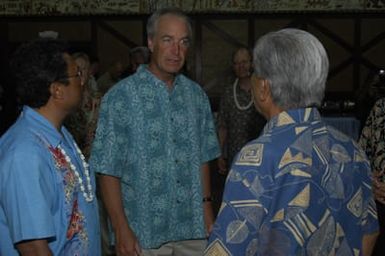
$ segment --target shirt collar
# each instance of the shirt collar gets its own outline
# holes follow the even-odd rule
[[[270,130],[276,127],[280,127],[288,125],[297,124],[306,122],[321,121],[321,116],[318,110],[314,107],[310,107],[306,108],[292,109],[284,111],[275,116],[270,119],[265,128],[265,131]]]
[[[51,145],[56,148],[62,141],[63,139],[62,135],[58,132],[54,126],[46,118],[36,111],[30,107],[24,105],[22,113],[22,117],[31,122],[34,126],[34,128],[38,129],[37,132],[44,137],[45,140]],[[61,128],[62,132],[65,129],[63,125]]]
[[[151,79],[154,84],[158,86],[161,86],[167,88],[167,86],[165,82],[161,80],[152,73],[148,68],[148,64],[142,64],[138,67],[137,71],[139,74]],[[179,83],[179,82],[181,75],[182,74],[177,74],[173,82],[173,88],[175,89]]]

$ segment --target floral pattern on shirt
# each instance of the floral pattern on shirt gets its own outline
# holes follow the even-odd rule
[[[113,87],[104,97],[102,101],[96,136],[93,145],[90,161],[90,167],[97,172],[121,178],[122,199],[126,215],[142,247],[146,249],[160,247],[164,242],[192,239],[203,239],[205,235],[203,215],[201,165],[219,156],[219,149],[216,134],[208,98],[199,85],[182,75],[176,76],[172,90],[168,89],[167,85],[152,74],[143,64],[135,74],[123,80]]]
[[[371,162],[372,169],[378,171],[385,171],[385,97],[376,102],[371,110],[361,134],[359,141],[359,143],[366,153]]]
[[[49,149],[55,161],[55,165],[58,170],[60,171],[63,178],[64,193],[65,195],[66,203],[69,204],[73,201],[73,198],[76,187],[76,177],[74,173],[71,169],[65,157],[59,148],[55,148],[49,145]]]
[[[63,181],[64,191],[66,203],[71,211],[67,212],[70,214],[70,221],[68,227],[66,236],[68,241],[73,240],[76,235],[78,235],[80,239],[82,244],[81,249],[75,242],[74,244],[78,248],[74,251],[83,250],[87,250],[88,244],[88,236],[85,230],[85,219],[84,215],[80,211],[78,205],[78,195],[79,189],[77,188],[78,182],[74,173],[70,166],[69,162],[67,161],[65,156],[58,147],[55,148],[49,145],[49,149],[54,159],[56,168],[60,171],[60,175],[63,177]],[[73,248],[71,249],[69,245],[67,250],[74,250]],[[72,242],[68,243],[73,244]]]

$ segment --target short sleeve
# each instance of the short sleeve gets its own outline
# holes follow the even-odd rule
[[[371,234],[378,231],[379,229],[378,219],[375,201],[373,200],[375,199],[371,198],[368,204],[364,213],[364,217],[362,220],[362,224],[363,230],[365,234]]]
[[[0,166],[1,172],[0,176],[1,186],[1,196],[0,194],[1,205],[4,211],[13,244],[25,240],[51,238],[55,236],[54,216],[53,209],[54,211],[55,180],[51,170],[48,155],[43,153],[41,148],[33,146],[23,146],[23,148],[18,148],[10,152],[3,158]]]
[[[223,201],[214,226],[209,238],[208,246],[205,255],[246,255],[247,248],[249,244],[258,239],[257,223],[262,223],[265,217],[265,213],[263,209],[255,198],[251,193],[245,182],[240,179],[240,173],[232,169],[229,174],[224,191]]]
[[[101,104],[96,132],[92,146],[90,158],[89,162],[91,170],[95,172],[118,177],[122,177],[122,172],[121,168],[117,168],[117,157],[120,155],[118,142],[119,138],[119,131],[116,125],[118,121],[124,123],[123,116],[119,116],[120,111],[119,107],[124,100],[121,99],[122,95],[117,95],[115,88],[112,88],[103,99]],[[120,134],[125,134],[122,130]]]
[[[203,119],[201,129],[200,131],[201,135],[201,155],[202,163],[207,162],[219,156],[220,154],[219,146],[216,131],[214,124],[210,105],[207,96],[204,94],[202,106]]]

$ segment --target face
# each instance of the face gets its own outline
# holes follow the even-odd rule
[[[121,62],[117,62],[117,64],[116,62],[110,72],[110,74],[112,78],[113,79],[117,81],[118,81],[122,74],[124,70],[124,67],[122,63]]]
[[[251,59],[250,55],[246,49],[241,49],[234,54],[233,65],[233,69],[237,78],[242,78],[249,77],[251,72]]]
[[[156,31],[154,36],[148,40],[148,44],[149,48],[152,53],[149,68],[158,78],[165,79],[172,77],[181,70],[185,62],[186,55],[190,44],[189,33],[188,27],[185,20],[183,18],[172,15],[163,15],[158,21]]]
[[[81,103],[83,90],[83,82],[81,72],[79,73],[80,69],[74,59],[68,54],[64,54],[63,57],[67,64],[67,74],[69,85],[64,85],[60,88],[63,90],[63,99],[66,110],[72,111],[79,107]]]
[[[145,61],[144,56],[140,53],[137,53],[133,54],[131,59],[130,59],[132,71],[136,71],[139,66],[140,65],[145,63]]]
[[[75,61],[79,68],[82,73],[82,78],[83,84],[87,84],[90,74],[90,66],[89,62],[82,58],[76,58]]]

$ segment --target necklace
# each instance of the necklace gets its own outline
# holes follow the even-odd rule
[[[86,161],[84,156],[79,148],[76,143],[74,143],[76,150],[82,161],[83,168],[86,180],[88,193],[87,192],[83,183],[83,179],[82,178],[77,170],[76,166],[73,164],[70,158],[62,147],[59,144],[58,148],[64,157],[67,163],[70,168],[74,173],[78,180],[79,186],[80,184],[80,189],[86,201],[89,202],[93,201],[94,196],[92,190],[91,181],[89,171],[89,166],[87,162]]]
[[[246,110],[251,107],[251,106],[253,103],[253,99],[251,98],[249,103],[245,106],[241,106],[238,101],[237,96],[236,88],[238,84],[238,80],[240,79],[237,78],[234,83],[233,86],[233,94],[236,107],[240,110]]]

